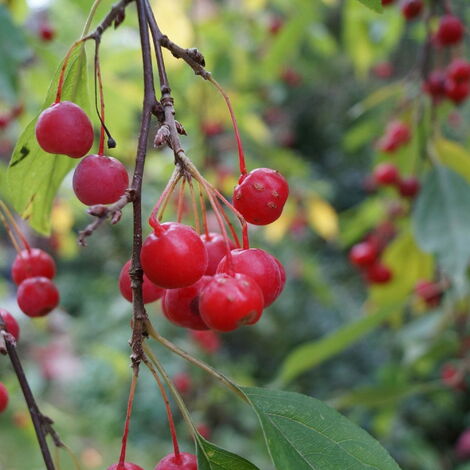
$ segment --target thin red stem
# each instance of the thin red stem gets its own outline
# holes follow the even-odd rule
[[[84,39],[80,39],[72,44],[65,57],[61,68],[58,84],[56,96],[54,104],[58,104],[61,100],[62,90],[65,77],[65,73],[71,54],[77,45],[78,45],[84,41]]]
[[[2,221],[4,224],[7,231],[10,235],[16,235],[19,239],[23,245],[26,250],[30,251],[31,249],[29,244],[18,225],[15,220],[11,212],[4,202],[0,200],[0,213],[4,212],[3,213]],[[14,243],[12,239],[13,246],[14,245],[18,252],[20,252],[16,246],[15,241]]]
[[[100,105],[101,117],[102,123],[100,129],[99,147],[98,154],[103,156],[104,152],[105,130],[104,126],[105,118],[105,109],[104,96],[102,80],[100,65],[99,60],[97,55],[96,60],[96,71],[98,82],[99,93],[100,99]]]
[[[186,182],[187,181],[184,177],[181,183],[179,192],[178,196],[177,209],[177,223],[181,223],[183,217],[184,203],[184,194]]]
[[[124,469],[123,465],[125,461],[130,421],[135,393],[137,383],[138,373],[138,368],[134,368],[133,373],[127,407],[126,417],[123,435],[122,439],[121,452],[119,462],[118,470]]]
[[[199,188],[199,198],[201,209],[203,224],[203,229],[206,236],[207,237],[209,237],[209,233],[207,219],[207,212],[206,210],[204,198],[200,182],[198,182]]]
[[[151,214],[149,218],[149,224],[154,228],[159,225],[158,213],[163,203],[165,203],[163,207],[166,207],[166,202],[173,192],[181,176],[180,172],[178,167],[174,169],[174,170],[172,175],[160,197],[153,209]]]
[[[189,179],[189,183],[191,202],[192,209],[195,227],[197,233],[201,233],[201,229],[200,225],[199,214],[197,208],[197,203],[195,195],[193,183],[192,179],[193,178]]]

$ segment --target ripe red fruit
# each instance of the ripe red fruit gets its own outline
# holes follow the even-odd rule
[[[218,135],[224,132],[224,127],[222,123],[218,121],[207,121],[202,123],[201,128],[201,129],[203,133],[206,137],[213,137]]]
[[[403,15],[407,20],[411,20],[415,18],[420,15],[423,9],[424,5],[422,0],[404,0],[402,4],[401,9]]]
[[[423,84],[423,89],[426,93],[432,97],[434,101],[438,101],[444,98],[446,94],[445,87],[446,75],[447,74],[440,70],[433,70],[429,75],[426,80]]]
[[[56,270],[55,263],[51,256],[41,249],[35,248],[23,250],[18,254],[13,262],[11,272],[12,278],[16,285],[18,285],[25,279],[33,277],[46,277],[51,279],[55,276]]]
[[[207,269],[208,258],[206,249],[200,237],[191,227],[178,223],[172,223],[160,224],[155,228],[154,232],[147,237],[143,245],[141,253],[141,262],[145,273],[150,280],[161,287],[170,289],[190,286],[199,280]]]
[[[421,186],[419,180],[413,176],[402,178],[398,183],[398,188],[400,195],[404,197],[413,198],[419,193]]]
[[[183,372],[176,374],[172,379],[173,382],[176,388],[181,394],[185,394],[189,393],[192,387],[192,382],[191,378],[187,373]]]
[[[264,300],[264,306],[267,307],[273,303],[280,294],[282,290],[283,284],[278,264],[273,256],[262,249],[251,248],[249,249],[236,249],[231,251],[232,259],[232,266],[234,271],[248,276],[256,282],[262,291]],[[217,273],[226,273],[230,272],[230,265],[226,256],[221,261],[217,269]]]
[[[456,390],[466,390],[466,385],[462,373],[453,363],[447,363],[442,366],[441,372],[441,380],[443,384],[447,386]]]
[[[221,346],[221,342],[220,338],[218,334],[211,330],[204,330],[206,331],[198,330],[190,330],[190,336],[197,345],[204,351],[210,354],[218,351]]]
[[[463,39],[464,33],[464,26],[458,17],[450,14],[447,14],[441,17],[437,32],[436,33],[436,38],[439,44],[446,46],[453,45],[459,43]]]
[[[176,325],[196,330],[204,330],[209,329],[202,319],[199,310],[199,300],[201,293],[212,278],[206,275],[190,286],[177,289],[171,289],[166,291],[162,301],[163,312],[167,319]]]
[[[388,124],[386,129],[385,134],[379,141],[378,146],[381,151],[388,152],[393,152],[403,145],[407,144],[411,139],[411,132],[409,127],[404,123],[398,120],[394,120]]]
[[[392,4],[396,1],[394,0],[382,0],[382,4],[383,6],[387,6]]]
[[[366,277],[369,282],[373,284],[383,284],[387,283],[392,279],[393,275],[390,269],[386,266],[379,262],[377,262],[372,265],[367,267],[366,272]]]
[[[122,267],[119,277],[119,288],[122,295],[127,301],[132,302],[133,300],[133,294],[131,286],[131,281],[129,271],[131,264],[131,259]],[[144,304],[151,303],[161,298],[165,291],[150,281],[144,273],[143,278],[142,291]]]
[[[0,413],[4,411],[7,408],[9,399],[9,395],[7,390],[4,384],[0,382]]]
[[[42,23],[39,27],[38,31],[40,39],[41,39],[46,42],[52,41],[54,39],[55,35],[55,30],[50,24],[46,23]]]
[[[232,331],[242,325],[255,323],[260,319],[264,305],[263,294],[256,282],[252,279],[244,274],[236,273],[232,276],[224,273],[219,273],[214,276],[203,291],[199,301],[200,312],[203,319],[208,326],[215,330],[225,332]]]
[[[90,206],[98,204],[110,204],[116,202],[124,193],[128,186],[129,182],[128,174],[124,165],[118,160],[114,158],[101,155],[93,154],[86,157],[79,163],[74,172],[73,179],[73,188],[76,195],[83,204]]]
[[[451,80],[457,82],[461,82],[470,81],[470,63],[463,59],[458,58],[453,60],[447,69],[447,77]]]
[[[90,149],[93,143],[93,128],[91,122],[85,112],[77,104],[67,101],[63,101],[52,105],[41,113],[36,124],[36,137],[39,144],[44,151],[54,154],[64,154],[74,158],[79,158],[85,155]]]
[[[446,96],[452,101],[456,104],[459,104],[466,100],[470,92],[470,84],[467,82],[457,82],[448,78],[445,82],[445,88]]]
[[[0,114],[0,129],[4,129],[5,128],[10,124],[11,120],[10,116],[7,114]]]
[[[217,267],[222,258],[227,254],[227,249],[225,240],[223,236],[218,233],[210,232],[207,235],[202,233],[201,238],[206,248],[208,256],[208,263],[205,275],[212,275],[216,273]],[[229,239],[229,249],[231,250],[235,248],[234,243]]]
[[[59,304],[59,293],[56,287],[51,280],[45,277],[34,277],[26,279],[19,285],[17,293],[17,301],[20,308],[25,314],[31,317],[39,317],[47,315],[51,311]]]
[[[378,252],[377,248],[374,244],[367,241],[364,241],[353,246],[349,254],[349,258],[351,263],[358,266],[362,267],[371,265],[376,262],[379,253]]]
[[[234,191],[233,200],[234,207],[243,215],[247,222],[257,225],[266,225],[271,223],[278,219],[281,214],[289,193],[288,183],[280,173],[274,170],[266,168],[253,169],[250,173],[240,176],[239,183]]]
[[[393,65],[389,62],[380,62],[382,63],[377,63],[372,69],[373,74],[377,77],[382,79],[386,79],[392,76],[394,69],[393,70]]]
[[[388,163],[381,163],[375,167],[374,172],[373,170],[373,175],[377,183],[381,185],[392,185],[396,184],[399,180],[399,173],[395,165]]]
[[[278,15],[273,15],[269,21],[268,30],[271,35],[276,35],[284,25],[284,21],[282,17]]]
[[[155,470],[197,470],[197,458],[195,455],[184,452],[181,452],[177,458],[174,453],[170,454],[165,457],[159,462],[155,468]]]
[[[437,283],[431,281],[421,280],[416,284],[414,290],[415,294],[419,297],[425,302],[426,306],[430,308],[437,307],[440,303],[443,294],[442,289]]]
[[[130,462],[124,462],[122,466],[118,463],[112,465],[106,470],[143,470],[142,467]]]
[[[5,325],[6,331],[12,335],[15,339],[17,341],[19,340],[20,332],[19,326],[15,318],[7,311],[3,309],[0,309],[0,317],[3,321]]]

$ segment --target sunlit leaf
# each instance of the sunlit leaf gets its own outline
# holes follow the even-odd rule
[[[315,196],[310,198],[306,201],[307,213],[307,217],[310,225],[321,237],[327,240],[332,240],[338,236],[339,226],[337,211],[325,200],[319,197]]]

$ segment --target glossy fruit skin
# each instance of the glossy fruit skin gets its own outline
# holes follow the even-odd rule
[[[56,267],[53,258],[43,250],[37,248],[28,249],[23,250],[18,254],[13,262],[11,272],[12,278],[16,285],[19,285],[25,279],[33,277],[45,277],[52,279],[56,273]]]
[[[273,256],[262,249],[254,248],[248,249],[236,249],[231,252],[232,258],[233,270],[237,273],[245,274],[254,280],[260,288],[263,294],[264,302],[264,306],[267,307],[272,304],[281,293],[283,286],[282,279],[278,264]],[[217,269],[217,273],[228,273],[230,267],[226,256],[221,261]]]
[[[232,276],[225,273],[218,273],[211,280],[202,293],[199,300],[199,306],[201,315],[206,324],[213,330],[224,332],[232,331],[243,325],[256,323],[261,317],[264,305],[263,293],[255,281],[251,278],[243,274],[236,273]]]
[[[173,453],[166,456],[159,462],[155,468],[155,470],[197,470],[197,457],[192,454],[184,452],[180,452],[180,457],[179,462]]]
[[[205,275],[214,275],[221,260],[227,254],[227,250],[226,243],[223,236],[221,234],[213,232],[209,232],[208,234],[202,234],[201,238],[206,248],[208,256],[208,263]],[[229,239],[229,249],[231,250],[235,248],[234,243]]]
[[[90,120],[84,111],[77,104],[67,101],[63,101],[52,105],[41,113],[38,119],[35,131],[37,140],[42,149],[47,152],[54,154],[63,154],[73,158],[79,158],[87,154],[93,143],[93,128]]]
[[[392,280],[393,275],[390,269],[386,266],[379,262],[377,262],[372,265],[367,267],[366,272],[366,277],[369,282],[373,284],[383,284],[387,283]]]
[[[0,309],[0,316],[5,324],[6,330],[9,333],[14,337],[16,341],[18,341],[20,336],[20,329],[18,324],[15,318],[7,311],[3,309]]]
[[[116,202],[125,192],[129,184],[129,179],[127,171],[124,165],[118,160],[114,158],[95,154],[87,156],[79,163],[74,172],[73,179],[73,189],[78,199],[84,204],[90,206],[100,204],[110,204]]]
[[[413,176],[400,179],[398,185],[398,189],[401,196],[409,198],[414,198],[419,192],[421,188],[421,184],[417,178]]]
[[[351,263],[357,266],[362,267],[369,266],[375,263],[378,257],[379,253],[376,246],[374,244],[367,241],[364,241],[353,246],[349,254],[349,258]]]
[[[451,80],[457,82],[461,82],[470,81],[470,63],[464,59],[458,58],[453,60],[447,69],[447,77]]]
[[[51,280],[45,277],[33,277],[25,280],[19,285],[17,293],[17,301],[20,308],[25,314],[31,317],[39,317],[44,316],[51,312],[59,303],[60,298],[58,290]]]
[[[144,273],[143,278],[142,291],[144,304],[155,302],[163,296],[165,290],[156,285],[150,281]],[[131,285],[131,281],[129,271],[131,264],[131,259],[122,267],[119,277],[119,288],[122,295],[128,302],[133,302],[133,295]]]
[[[205,275],[195,283],[187,287],[176,289],[171,289],[166,291],[162,301],[163,312],[167,319],[173,323],[179,326],[196,330],[207,330],[208,328],[204,321],[202,320],[199,309],[199,299],[202,292],[213,277]]]
[[[393,185],[399,182],[399,174],[396,166],[390,163],[381,163],[375,167],[373,174],[375,179],[378,184],[383,185]]]
[[[448,46],[456,44],[462,41],[464,34],[464,26],[458,17],[448,14],[441,17],[438,29],[436,33],[436,38],[439,44],[444,46]]]
[[[403,15],[405,19],[410,20],[414,19],[420,15],[423,9],[424,5],[422,0],[406,0],[402,3],[401,10]]]
[[[148,236],[144,242],[141,253],[141,262],[145,273],[151,281],[161,287],[170,289],[190,286],[199,280],[204,274],[207,268],[208,260],[207,251],[200,237],[191,227],[178,223],[163,223],[159,226],[160,232],[155,231]]]
[[[420,280],[416,285],[414,290],[415,294],[423,300],[428,308],[432,308],[436,307],[440,304],[443,294],[441,287],[437,283],[430,281],[424,280]]]
[[[266,225],[271,223],[279,218],[289,194],[289,189],[288,184],[284,177],[278,172],[274,170],[266,168],[258,168],[245,175],[241,176],[238,184],[234,191],[233,200],[234,207],[243,215],[247,222],[257,225]]]
[[[4,384],[0,382],[0,413],[4,411],[7,408],[9,400],[9,395],[7,390]]]
[[[143,470],[143,468],[133,463],[129,462],[123,462],[125,463],[121,466],[117,463],[110,466],[107,470]]]
[[[191,339],[204,351],[209,354],[213,354],[219,350],[221,346],[221,341],[219,335],[215,332],[211,330],[191,330],[190,335]]]
[[[470,84],[467,82],[457,82],[448,78],[445,83],[445,88],[446,96],[452,101],[456,104],[459,104],[466,100],[470,93]]]

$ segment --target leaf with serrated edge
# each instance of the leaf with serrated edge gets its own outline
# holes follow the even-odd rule
[[[318,400],[297,393],[242,387],[241,390],[246,394],[259,418],[272,459],[278,470],[401,470],[383,447],[365,431],[354,424],[335,410]]]

